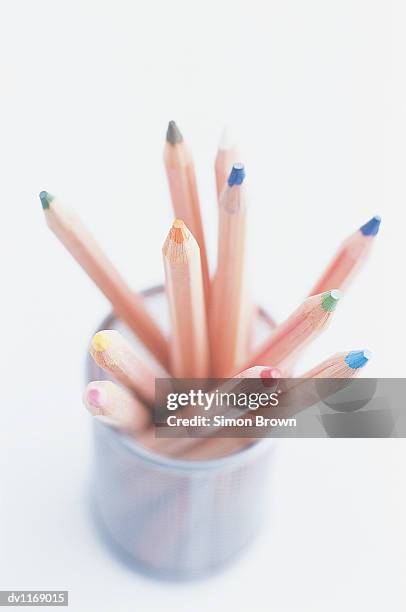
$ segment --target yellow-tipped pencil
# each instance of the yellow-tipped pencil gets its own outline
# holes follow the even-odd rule
[[[103,330],[96,333],[93,337],[90,346],[90,353],[94,360],[102,369],[110,374],[119,382],[131,389],[145,401],[149,404],[153,404],[155,395],[155,377],[164,376],[163,372],[154,371],[139,358],[127,340],[117,330]]]

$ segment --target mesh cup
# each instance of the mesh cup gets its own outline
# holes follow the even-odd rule
[[[223,458],[204,461],[188,461],[165,457],[149,452],[129,437],[94,419],[95,462],[94,473],[94,498],[98,522],[110,542],[140,571],[161,577],[180,580],[200,577],[208,574],[230,561],[251,541],[261,525],[265,512],[264,485],[274,445],[274,440],[262,439],[238,452]],[[144,293],[153,311],[161,313],[160,320],[165,326],[164,299],[162,288],[155,288]],[[109,316],[99,329],[114,328],[119,329],[132,339],[141,353],[143,349],[122,325]],[[260,313],[255,334],[257,338],[272,327],[272,322],[264,313]],[[107,379],[106,374],[90,359],[88,365],[88,380]]]

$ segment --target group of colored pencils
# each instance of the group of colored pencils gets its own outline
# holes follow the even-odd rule
[[[380,226],[380,216],[373,217],[345,240],[303,303],[283,322],[274,329],[258,348],[253,349],[253,337],[258,311],[247,292],[245,261],[246,213],[245,170],[235,146],[224,134],[215,161],[219,221],[216,271],[210,276],[196,179],[192,155],[177,125],[172,120],[168,127],[164,152],[164,160],[175,219],[163,246],[165,284],[171,324],[169,339],[151,315],[142,296],[131,289],[78,218],[47,192],[41,192],[40,198],[48,225],[111,303],[114,312],[148,349],[156,365],[151,366],[141,359],[131,344],[116,330],[100,330],[91,341],[90,352],[96,363],[118,382],[100,381],[89,383],[83,400],[91,413],[156,452],[189,459],[206,459],[237,451],[253,441],[245,438],[221,438],[183,440],[155,438],[152,417],[156,378],[235,378],[236,386],[243,378],[257,378],[266,387],[271,379],[289,376],[298,354],[328,325],[344,289],[367,257]],[[299,377],[352,378],[370,359],[369,351],[357,350],[337,353]]]

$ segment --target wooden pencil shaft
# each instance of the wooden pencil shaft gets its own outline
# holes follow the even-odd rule
[[[294,356],[312,340],[327,326],[341,293],[336,290],[307,298],[303,304],[284,322],[278,326],[269,340],[264,343],[256,353],[249,360],[246,367],[250,367],[256,363],[272,364],[283,369],[284,362]]]
[[[180,220],[175,222],[163,247],[163,252],[167,294],[172,325],[171,352],[171,372],[175,377],[194,378],[206,378],[209,374],[209,352],[207,323],[199,247],[192,234]]]
[[[353,351],[349,353],[341,352],[335,354],[302,375],[301,378],[325,378],[330,379],[337,378],[344,378],[346,379],[358,376],[362,367],[364,367],[371,357],[371,353],[368,351]],[[348,362],[349,358],[354,355],[358,356],[357,362],[362,354],[362,361],[359,363],[352,363],[352,367]]]
[[[191,437],[194,427],[179,423],[176,427],[177,437],[155,437],[155,427],[151,426],[138,441],[152,451],[164,455],[182,457],[184,453],[193,448],[208,436],[220,431],[220,427],[209,427],[200,430],[201,437]],[[276,382],[282,373],[274,368],[267,368],[260,365],[241,372],[233,378],[223,382],[217,390],[219,398],[222,394],[259,393],[269,392],[269,385],[271,381]],[[189,420],[200,414],[201,410],[195,406],[190,405],[176,412],[176,418]],[[221,406],[216,406],[216,415],[230,416],[235,410],[227,405]],[[246,379],[257,380],[257,384],[250,383],[246,384]],[[244,414],[239,410],[239,415]]]
[[[200,250],[203,283],[206,306],[208,305],[210,280],[207,254],[196,179],[193,161],[192,157],[184,141],[174,144],[167,142],[165,146],[164,158],[173,208],[176,217],[183,220],[194,236],[199,246]]]
[[[97,364],[105,371],[109,373],[119,382],[135,392],[145,401],[152,406],[155,398],[155,378],[164,376],[164,373],[151,368],[140,359],[127,340],[118,332],[114,330],[104,330],[97,333],[93,338],[90,347],[90,351],[91,355]]]
[[[351,353],[337,353],[299,377],[282,383],[281,388],[282,392],[291,394],[286,406],[271,408],[269,416],[273,418],[291,418],[310,406],[312,401],[312,394],[314,403],[320,400],[319,390],[312,393],[312,388],[308,386],[308,380],[314,378],[322,378],[327,380],[328,384],[327,390],[328,394],[340,391],[348,385],[351,378],[358,376],[361,368],[352,368],[347,365],[346,361]],[[173,444],[170,451],[180,458],[191,460],[205,460],[217,458],[239,451],[258,440],[254,437],[235,438],[231,437],[222,438],[218,436],[202,440],[196,439],[195,446],[191,443],[179,445],[177,449]],[[370,352],[364,351],[366,362],[370,357]],[[300,387],[306,388],[305,398]]]
[[[169,365],[168,343],[165,337],[146,309],[143,299],[140,295],[130,290],[128,286],[93,238],[77,217],[63,208],[57,201],[53,200],[50,208],[45,211],[46,220],[50,228],[109,300],[117,316],[121,318],[139,338],[165,368]]]
[[[138,433],[145,430],[151,419],[149,410],[135,397],[112,382],[108,381],[94,381],[88,385],[84,395],[84,400],[85,404],[93,416],[101,416],[107,419],[109,424],[126,433]]]
[[[246,205],[245,201],[244,186],[237,185],[230,187],[226,186],[223,192],[219,207],[219,231],[217,268],[212,287],[210,315],[210,327],[213,367],[214,376],[224,377],[231,375],[239,364],[243,361],[247,345],[248,321],[245,269]]]
[[[311,291],[308,295],[314,295],[328,290],[332,288],[336,288],[341,290],[346,288],[367,259],[374,241],[374,236],[364,236],[359,230],[344,241]]]

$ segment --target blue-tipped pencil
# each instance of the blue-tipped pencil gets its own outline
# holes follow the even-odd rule
[[[244,185],[245,173],[244,165],[240,163],[234,163],[219,202],[219,222],[217,267],[211,293],[211,305],[209,321],[213,373],[215,377],[226,377],[236,371],[237,366],[244,362],[247,350],[250,324],[249,299],[247,295],[245,273],[246,202]]]
[[[300,378],[352,378],[358,375],[362,369],[366,366],[372,357],[372,353],[368,350],[354,350],[347,353],[343,352],[337,353],[313,368],[311,370],[300,376]]]
[[[378,233],[381,221],[381,216],[374,216],[366,223],[344,241],[336,254],[312,290],[309,295],[313,295],[335,288],[341,289],[345,288],[367,258],[374,241],[373,239]]]

